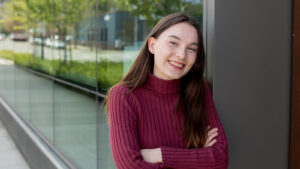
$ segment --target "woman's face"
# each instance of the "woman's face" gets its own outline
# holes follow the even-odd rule
[[[158,38],[149,37],[148,42],[148,46],[151,53],[154,54],[154,65],[153,74],[157,77],[162,79],[167,80],[179,79],[189,72],[195,61],[197,56],[198,44],[198,34],[196,29],[188,23],[183,22],[174,25],[169,28],[160,34]]]

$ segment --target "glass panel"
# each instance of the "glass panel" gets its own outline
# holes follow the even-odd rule
[[[51,29],[52,24],[48,23],[49,16],[51,9],[51,3],[48,1],[29,1],[19,0],[25,2],[26,6],[27,21],[29,37],[28,44],[29,44],[28,48],[30,55],[27,60],[27,64],[21,63],[21,65],[36,72],[40,73],[43,75],[52,75],[53,73],[51,57],[52,59],[52,49],[45,46],[46,42],[45,38],[47,34]],[[47,142],[53,143],[54,137],[54,111],[53,104],[54,106],[53,96],[53,81],[50,79],[30,72],[29,82],[30,86],[29,88],[30,94],[30,121],[33,126],[49,141]]]
[[[181,11],[187,12],[202,23],[202,0],[178,0],[156,1],[141,0],[137,1],[119,0],[34,0],[30,1],[20,0],[10,1],[0,2],[0,59],[0,92],[10,103],[14,104],[16,108],[27,119],[72,163],[80,169],[115,168],[111,154],[109,142],[109,132],[105,114],[101,99],[96,99],[95,95],[84,92],[80,89],[76,89],[69,86],[54,82],[42,76],[38,76],[23,69],[25,67],[97,92],[104,93],[127,73],[147,35],[159,19],[171,13]],[[2,58],[14,60],[16,65]]]
[[[46,33],[46,27],[45,20],[37,15],[36,11],[41,10],[41,4],[46,2],[36,1],[30,1],[18,0],[16,1],[8,1],[5,5],[5,13],[7,18],[11,18],[12,22],[12,28],[10,31],[10,39],[6,39],[6,47],[11,45],[8,43],[12,43],[13,49],[13,59],[15,63],[14,72],[14,85],[15,108],[22,114],[24,118],[30,121],[34,127],[36,127],[51,143],[53,140],[53,88],[52,80],[34,74],[27,70],[31,69],[35,71],[44,73],[51,74],[51,67],[52,62],[48,59],[45,58],[45,53],[49,53],[48,57],[51,57],[51,52],[45,52],[45,48],[42,37],[44,37]]]
[[[18,67],[15,67],[14,73],[15,73],[14,87],[15,95],[15,106],[17,110],[23,110],[19,112],[23,115],[23,117],[28,120],[29,120],[30,116],[30,110],[29,103],[30,99],[29,86],[29,79],[30,73],[28,76],[28,73]]]
[[[14,99],[15,94],[14,91],[14,78],[15,80],[14,71],[14,67],[12,62],[7,60],[13,60],[13,56],[14,44],[12,40],[11,40],[9,36],[10,32],[12,32],[13,28],[13,15],[14,15],[12,6],[5,6],[4,3],[0,3],[0,53],[1,65],[0,63],[1,77],[1,82],[0,86],[1,94],[9,103],[14,104],[15,100]]]
[[[97,122],[96,105],[95,99],[93,95],[91,96],[86,93],[80,92],[73,90],[67,88],[59,84],[55,84],[55,91],[54,95],[55,105],[55,146],[77,167],[81,169],[95,169],[97,164],[97,143],[96,141],[97,137],[96,126]]]
[[[52,12],[54,25],[57,25],[50,31],[52,36],[47,38],[51,42],[47,47],[53,48],[53,64],[56,78],[62,79],[92,90],[93,92],[96,88],[96,56],[93,32],[95,31],[95,5],[94,1],[86,0],[79,0],[68,1],[52,0],[53,5]],[[55,145],[63,154],[69,160],[78,168],[83,169],[97,169],[97,117],[95,96],[75,89],[55,83],[54,89],[55,131]],[[86,39],[86,41],[74,41],[74,38],[81,39]],[[87,34],[82,35],[82,31],[87,32]]]
[[[15,104],[14,104],[17,110],[22,110],[18,112],[20,112],[26,120],[30,120],[30,98],[31,100],[30,92],[29,87],[30,89],[30,83],[29,79],[32,74],[28,72],[24,69],[23,68],[24,65],[28,65],[32,56],[30,49],[31,45],[28,41],[27,36],[22,39],[21,34],[26,34],[27,30],[27,28],[25,28],[21,30],[18,30],[18,33],[14,33],[13,35],[15,39],[14,40],[13,45],[14,43],[14,55],[15,65],[16,65],[14,70],[15,76],[14,82],[15,100]],[[14,28],[22,25],[22,27],[26,27],[26,23],[18,22],[16,27],[15,25]],[[25,18],[25,17],[20,14],[18,19]],[[19,38],[21,39],[17,39],[17,37]]]
[[[54,130],[53,121],[54,115],[53,104],[53,84],[52,80],[32,74],[30,74],[29,81],[30,89],[29,87],[30,93],[30,98],[29,96],[30,106],[30,121],[33,125],[35,127],[40,131],[42,135],[46,137],[50,143],[52,143],[54,138],[53,134]]]
[[[110,146],[109,131],[108,125],[107,122],[106,114],[104,110],[104,108],[102,104],[100,104],[99,107],[99,111],[98,130],[98,169],[113,169],[117,168],[115,167],[111,152]]]
[[[56,77],[73,83],[90,89],[95,90],[96,86],[96,57],[94,45],[94,36],[92,36],[95,29],[95,11],[94,13],[95,6],[93,1],[87,0],[75,1],[75,0],[62,3],[62,2],[57,0],[53,0],[53,16],[54,25],[58,25],[53,28],[51,38],[47,37],[48,46],[53,48],[53,62],[55,74]],[[81,33],[85,31],[85,34]]]
[[[15,80],[14,68],[15,68],[12,61],[3,59],[4,58],[0,58],[0,96],[4,97],[10,104],[14,104],[14,95],[15,97],[14,90],[14,78]],[[2,52],[1,50],[0,52]]]

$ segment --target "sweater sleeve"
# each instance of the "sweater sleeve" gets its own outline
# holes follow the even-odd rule
[[[139,143],[138,138],[138,119],[135,111],[135,107],[137,102],[128,92],[128,88],[121,86],[117,86],[112,89],[110,94],[109,103],[109,121],[110,141],[112,153],[115,164],[118,169],[142,169],[140,168],[149,169],[154,169],[161,168],[160,165],[162,164],[154,164],[144,161],[140,153]]]
[[[218,135],[216,138],[217,142],[212,146],[203,148],[191,149],[185,149],[163,146],[161,148],[163,161],[163,165],[167,167],[175,168],[196,169],[227,169],[228,165],[228,143],[225,134],[224,130],[218,117],[211,93],[207,85],[206,87],[206,95],[208,110],[208,118],[211,128],[218,128]]]

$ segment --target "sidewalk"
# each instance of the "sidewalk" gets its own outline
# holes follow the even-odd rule
[[[25,161],[15,144],[9,135],[6,129],[0,120],[0,169],[30,169],[28,165]]]

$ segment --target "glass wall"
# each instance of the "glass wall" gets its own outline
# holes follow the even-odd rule
[[[160,18],[174,12],[182,11],[194,16],[202,25],[202,0],[173,0],[155,1],[141,0],[137,1],[129,0],[9,0],[0,2],[0,31],[0,95],[6,99],[22,116],[25,120],[38,130],[47,142],[52,145],[71,163],[79,169],[106,169],[115,168],[110,150],[109,133],[106,117],[102,102],[108,89],[115,84],[127,73],[147,35]]]

